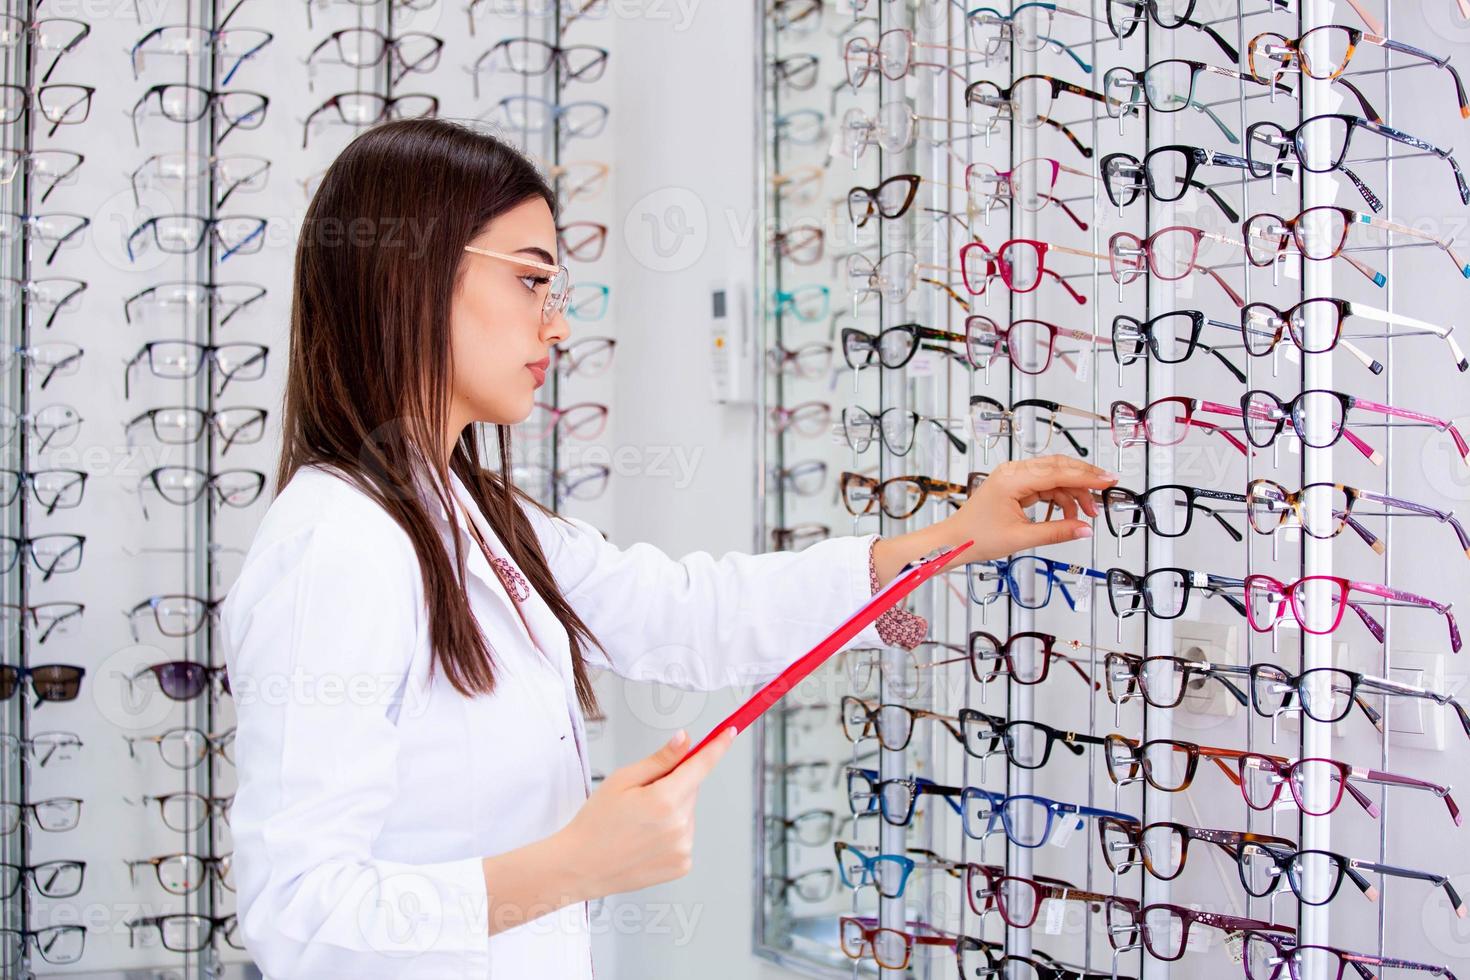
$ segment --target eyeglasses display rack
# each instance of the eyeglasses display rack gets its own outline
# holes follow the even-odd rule
[[[1454,324],[1470,251],[1460,231],[1470,192],[1452,148],[1470,110],[1452,54],[1470,15],[1460,4],[1249,0],[1227,5],[1123,0],[966,8],[953,4],[777,2],[766,5],[761,30],[764,370],[763,545],[798,549],[832,533],[894,533],[948,516],[1000,464],[1052,453],[1083,457],[1116,473],[1089,539],[953,570],[921,592],[927,643],[845,652],[762,725],[757,777],[756,952],[806,973],[1029,978],[1213,976],[1303,980],[1395,969],[1462,973],[1470,953],[1459,926],[1470,881],[1454,787],[1470,737],[1455,609],[1470,583],[1470,541],[1453,509],[1470,496],[1470,377]]]

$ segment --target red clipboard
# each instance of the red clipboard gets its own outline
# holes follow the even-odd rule
[[[675,769],[728,728],[735,727],[740,733],[833,654],[886,611],[908,595],[969,548],[974,541],[967,541],[956,547],[908,564],[904,570],[824,639],[757,692],[686,753]]]

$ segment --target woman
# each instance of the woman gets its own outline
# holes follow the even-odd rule
[[[1002,467],[949,520],[897,538],[838,537],[797,553],[671,559],[646,544],[616,549],[586,523],[549,514],[480,462],[475,421],[495,424],[500,473],[510,473],[510,429],[528,416],[555,346],[566,339],[567,270],[558,266],[554,193],[520,155],[495,139],[440,121],[392,122],[360,135],[331,166],[309,208],[297,250],[279,488],[222,611],[228,670],[236,696],[238,788],[231,815],[240,926],[248,948],[268,978],[471,978],[590,977],[586,900],[671,880],[689,871],[696,791],[734,738],[729,731],[677,771],[670,771],[688,744],[682,731],[655,755],[612,773],[590,797],[582,719],[594,706],[592,668],[699,689],[764,681],[809,647],[912,558],[972,538],[971,561],[1090,534],[1078,511],[1096,515],[1089,492],[1112,479],[1083,462],[1046,459]],[[1040,500],[1060,505],[1066,519],[1031,524],[1022,509]],[[911,644],[913,621],[890,615],[886,635]],[[852,642],[873,646],[885,635],[874,625]]]

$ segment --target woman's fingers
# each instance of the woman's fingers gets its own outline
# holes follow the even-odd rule
[[[1102,468],[1076,458],[1052,455],[1010,464],[1005,473],[1018,499],[1058,488],[1103,489],[1116,484],[1118,477]]]

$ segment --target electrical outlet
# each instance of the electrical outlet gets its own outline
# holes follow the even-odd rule
[[[1390,699],[1375,699],[1376,704],[1387,700],[1388,736],[1390,746],[1436,751],[1443,750],[1445,743],[1446,713],[1451,710],[1421,698],[1397,697]],[[1392,655],[1391,680],[1414,685],[1434,691],[1445,691],[1444,666],[1445,658],[1439,654],[1399,651]]]
[[[1238,627],[1208,622],[1176,620],[1174,624],[1174,655],[1195,662],[1205,661],[1223,665],[1240,665]],[[1182,707],[1193,713],[1232,718],[1241,705],[1217,679],[1195,676],[1186,687]],[[1231,681],[1242,690],[1246,690],[1248,684],[1244,678],[1230,677]]]

